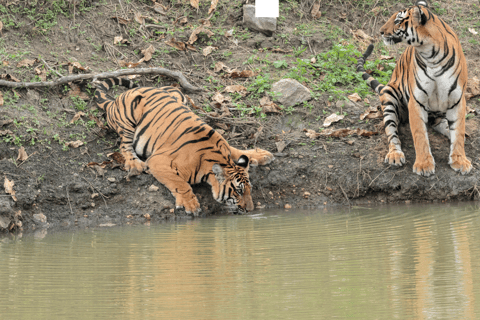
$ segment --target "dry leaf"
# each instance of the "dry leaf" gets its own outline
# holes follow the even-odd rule
[[[165,41],[165,45],[166,44],[177,49],[178,50],[182,51],[186,51],[186,48],[185,43],[174,40],[176,39],[174,38],[169,39],[171,40]]]
[[[373,135],[377,135],[379,133],[377,132],[368,131],[361,129],[351,130],[347,128],[343,129],[334,130],[332,129],[323,130],[320,135],[340,138],[345,137],[349,135],[356,134],[362,136],[369,137]]]
[[[79,117],[85,116],[85,113],[81,111],[80,111],[76,113],[70,122],[71,123],[73,123],[79,119],[81,118]]]
[[[378,112],[378,108],[373,106],[370,106],[364,113],[360,115],[360,120],[364,120],[365,118],[369,119],[373,119],[382,118],[382,114],[379,110]]]
[[[126,25],[132,20],[121,18],[123,17],[114,16],[110,18],[115,19],[119,22],[118,23],[125,25]]]
[[[190,0],[190,2],[191,6],[198,10],[199,8],[199,0]]]
[[[306,136],[310,138],[310,139],[314,139],[318,138],[321,134],[314,131],[315,130],[309,129],[304,129]],[[281,152],[280,150],[279,152]]]
[[[75,141],[66,142],[65,145],[69,147],[76,148],[77,148],[83,145],[83,142],[79,140]]]
[[[357,94],[359,93],[354,93],[352,94],[347,96],[349,100],[356,102],[357,102],[361,101],[361,97]]]
[[[18,150],[18,156],[16,160],[18,161],[22,161],[22,162],[26,160],[28,157],[28,156],[23,146]]]
[[[18,62],[16,66],[19,67],[27,67],[31,66],[37,62],[39,61],[37,59],[31,60],[33,59],[25,59],[23,60],[19,62]]]
[[[224,35],[226,38],[232,37],[233,35],[234,30],[232,29],[227,31],[226,31]]]
[[[132,62],[128,62],[123,60],[119,60],[118,63],[120,67],[134,68],[141,64],[143,62],[143,58],[136,62],[137,63]]]
[[[231,85],[226,87],[225,87],[224,91],[229,93],[233,93],[237,92],[241,94],[246,94],[247,92],[247,88],[241,85]]]
[[[145,19],[139,12],[135,12],[134,14],[134,18],[139,24],[144,25],[145,23]]]
[[[213,51],[218,49],[218,47],[208,46],[203,49],[203,54],[204,56],[208,56],[212,51],[213,53]]]
[[[378,13],[379,13],[384,9],[381,7],[376,7],[374,8],[370,11],[376,15],[378,15]]]
[[[9,130],[5,130],[1,131],[0,129],[0,136],[11,135],[13,136],[13,132]]]
[[[167,11],[167,8],[161,4],[159,3],[155,3],[153,7],[154,11],[155,11],[160,14],[165,15],[166,15]]]
[[[125,163],[125,159],[123,155],[122,154],[118,152],[113,152],[115,153],[108,154],[107,157],[111,158],[118,163],[123,164]]]
[[[97,118],[91,114],[89,115],[89,119],[95,121],[98,127],[102,129],[105,129],[106,128],[103,122],[101,121]]]
[[[196,51],[196,48],[193,46],[187,43],[186,44],[186,48],[193,51]]]
[[[9,74],[2,74],[1,73],[0,78],[8,81],[16,82],[20,82],[20,80],[19,80],[13,76]]]
[[[203,110],[202,108],[197,106],[194,102],[193,99],[192,99],[187,95],[185,93],[185,96],[189,102],[191,106],[195,109]]]
[[[356,132],[356,134],[360,136],[369,137],[373,135],[377,135],[379,133],[377,132],[369,131],[362,129],[357,129]]]
[[[141,50],[141,52],[144,56],[143,61],[147,61],[151,60],[153,54],[155,51],[155,49],[152,44],[148,48]]]
[[[231,69],[226,66],[223,62],[218,61],[215,65],[214,70],[215,72],[219,72],[223,70],[227,71],[229,74],[231,71]]]
[[[204,25],[201,25],[194,30],[190,36],[188,42],[189,44],[193,44],[198,38],[198,34],[202,32],[206,33],[209,38],[215,34],[211,31],[207,29],[206,29]]]
[[[211,0],[211,5],[208,12],[209,16],[214,10],[215,12],[216,7],[218,3],[218,0]]]
[[[256,75],[252,70],[244,70],[240,72],[238,70],[234,69],[234,71],[233,69],[229,75],[229,76],[234,79],[237,78],[245,78],[252,77]]]
[[[0,128],[4,126],[6,126],[14,122],[12,121],[14,120],[0,120]]]
[[[392,56],[381,55],[380,58],[380,60],[390,60],[395,58]]]
[[[312,18],[317,19],[321,17],[321,12],[319,11],[320,7],[320,0],[316,0],[312,8],[311,13]]]
[[[122,36],[117,36],[113,38],[115,39],[114,40],[113,43],[116,44],[120,43],[123,38]]]
[[[76,97],[80,98],[85,101],[90,100],[90,97],[84,92],[82,92],[79,86],[75,84],[71,83],[70,86],[71,90],[68,92],[68,96],[71,97]]]
[[[89,67],[84,67],[78,62],[69,62],[65,64],[69,65],[68,66],[68,71],[69,73],[73,73],[74,68],[83,71],[88,71],[89,69]],[[65,65],[64,63],[63,65]]]
[[[37,67],[34,69],[36,74],[40,77],[41,80],[45,82],[46,80],[46,70],[44,68],[40,69],[40,67]]]
[[[3,106],[4,103],[3,94],[4,93],[0,92],[0,106]]]
[[[15,190],[13,190],[14,183],[13,179],[11,182],[5,175],[4,186],[4,188],[6,193],[11,195],[13,200],[16,201],[17,201],[17,198],[15,196]]]
[[[480,80],[475,75],[475,77],[468,79],[467,86],[465,90],[465,94],[466,100],[468,100],[475,96],[480,95]]]
[[[260,104],[264,113],[281,113],[281,110],[279,106],[270,100],[268,96],[266,96],[261,99],[260,100]]]
[[[343,119],[344,119],[344,115],[338,115],[334,113],[335,114],[332,114],[326,118],[323,124],[324,127],[328,127],[329,126],[333,123],[337,122]]]
[[[212,101],[219,102],[217,103],[221,104],[226,101],[227,102],[228,102],[232,99],[228,96],[226,97],[221,94],[222,93],[216,92],[212,97]]]
[[[275,142],[277,149],[278,152],[280,153],[285,149],[288,144],[285,141],[281,140],[283,141]]]
[[[9,64],[9,62],[7,61],[2,61],[2,65],[4,66],[8,66]]]
[[[476,35],[479,33],[477,32],[476,32],[474,28],[468,28],[468,31],[473,34]]]

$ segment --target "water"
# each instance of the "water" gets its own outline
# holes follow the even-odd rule
[[[480,210],[476,205],[458,205],[403,206],[348,210],[297,212],[272,211],[248,216],[227,216],[166,224],[118,227],[47,234],[41,231],[18,239],[8,238],[0,239],[0,319],[7,319],[134,319],[418,319],[474,319],[480,307]]]

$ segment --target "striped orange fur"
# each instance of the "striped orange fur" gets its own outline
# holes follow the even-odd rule
[[[405,163],[405,158],[398,135],[397,128],[401,122],[409,122],[415,146],[416,159],[412,170],[419,175],[428,176],[435,172],[435,162],[431,152],[427,132],[426,124],[430,123],[433,129],[449,138],[451,145],[449,159],[450,166],[463,174],[469,173],[473,167],[464,152],[466,102],[464,93],[468,77],[466,60],[457,35],[444,21],[430,11],[426,0],[419,0],[415,5],[395,13],[380,30],[385,44],[406,43],[408,46],[398,61],[388,84],[384,86],[364,71],[364,63],[373,50],[373,45],[370,45],[364,55],[358,60],[357,71],[363,72],[363,78],[380,96],[384,118],[385,129],[389,143],[389,150],[385,159],[386,163],[399,166]]]
[[[95,99],[98,107],[105,111],[107,122],[121,137],[120,151],[126,159],[125,168],[129,173],[127,177],[140,174],[147,169],[155,178],[169,189],[176,199],[176,206],[185,208],[185,212],[197,215],[200,211],[200,205],[190,185],[205,182],[211,185],[214,198],[219,202],[227,204],[231,210],[243,212],[253,210],[253,205],[248,170],[250,165],[263,165],[273,161],[273,156],[270,152],[260,149],[242,151],[230,146],[222,136],[203,121],[186,106],[184,95],[177,89],[173,87],[154,88],[150,87],[135,88],[132,82],[126,79],[112,78],[100,82],[95,80],[96,92]],[[110,98],[106,93],[113,84],[132,88],[115,99]]]

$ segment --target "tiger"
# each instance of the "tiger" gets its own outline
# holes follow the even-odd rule
[[[472,168],[471,162],[466,156],[464,148],[465,131],[466,100],[464,95],[468,77],[466,60],[457,35],[446,23],[429,9],[427,1],[421,0],[412,6],[393,14],[379,31],[386,46],[405,42],[408,46],[397,62],[388,85],[382,85],[365,71],[364,63],[375,47],[371,43],[364,54],[358,59],[357,71],[363,73],[362,77],[379,96],[383,113],[384,126],[389,145],[385,163],[396,166],[405,165],[405,158],[397,132],[398,123],[409,122],[413,138],[416,158],[413,168],[414,173],[427,177],[435,173],[435,162],[430,149],[426,126],[427,122],[437,131],[450,139],[449,163],[452,169],[464,175],[470,172]]]
[[[187,214],[198,216],[201,211],[199,202],[190,185],[206,182],[211,186],[214,200],[227,205],[230,210],[236,213],[243,213],[253,210],[252,189],[248,171],[250,166],[266,165],[275,159],[268,150],[256,149],[242,151],[230,146],[224,138],[186,106],[186,98],[179,89],[170,86],[158,88],[152,87],[140,87],[129,80],[120,78],[111,78],[101,81],[94,79],[93,83],[96,88],[95,101],[99,109],[103,110],[108,124],[121,137],[120,150],[125,159],[124,168],[128,171],[127,180],[132,176],[138,175],[145,171],[151,174],[171,192],[175,199],[176,209],[183,208]],[[129,89],[114,99],[106,93],[114,85],[120,85]]]

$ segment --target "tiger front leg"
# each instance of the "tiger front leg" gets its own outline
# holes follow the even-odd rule
[[[121,137],[122,139],[120,147],[121,152],[125,159],[125,169],[128,173],[127,178],[126,176],[128,182],[131,176],[140,175],[140,174],[147,169],[146,163],[140,160],[133,149],[132,145],[133,137],[133,133],[127,132],[124,131]]]
[[[265,165],[271,162],[275,159],[273,155],[269,152],[265,150],[258,148],[250,150],[240,150],[230,146],[231,153],[232,159],[237,162],[241,155],[244,155],[248,157],[250,162],[250,165],[255,166],[261,165]]]
[[[408,106],[409,112],[409,121],[414,143],[416,158],[413,168],[413,172],[419,175],[428,176],[435,173],[435,162],[431,152],[427,133],[428,113],[422,106],[421,107],[412,95]]]
[[[197,217],[201,211],[200,205],[190,185],[178,175],[176,171],[171,167],[164,163],[171,163],[171,160],[161,156],[156,156],[154,155],[147,161],[150,173],[160,182],[166,187],[168,188],[176,200],[176,208],[184,208],[187,214],[192,214]]]
[[[472,168],[471,162],[467,158],[465,154],[464,146],[465,136],[465,124],[466,102],[463,96],[460,103],[454,108],[448,110],[446,116],[449,124],[450,138],[451,145],[450,148],[449,163],[452,169],[456,171],[460,171],[462,174],[466,174],[470,172]]]
[[[396,101],[386,101],[382,106],[384,117],[384,122],[385,130],[389,144],[389,150],[385,158],[385,163],[392,165],[398,166],[402,166],[405,162],[405,157],[403,152],[401,148],[401,143],[398,137],[398,127],[400,120],[398,117],[398,106],[396,105]]]

